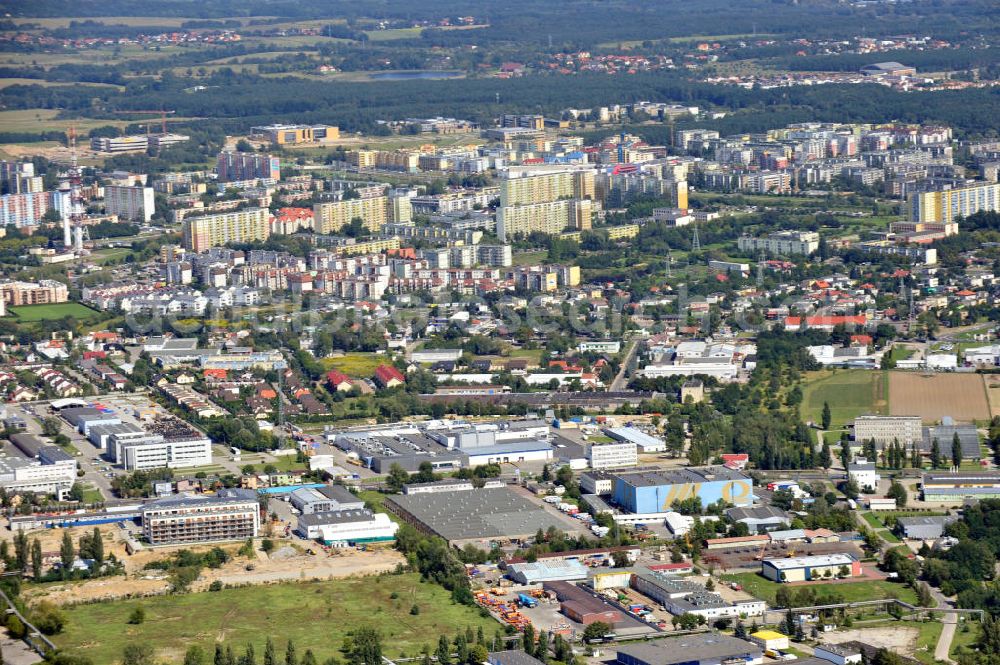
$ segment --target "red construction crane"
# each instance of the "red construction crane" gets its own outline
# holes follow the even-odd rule
[[[177,112],[173,110],[168,111],[161,109],[159,110],[128,110],[114,111],[115,114],[122,115],[161,115],[161,126],[163,135],[167,133],[167,127],[166,116]],[[147,134],[149,133],[147,124]]]

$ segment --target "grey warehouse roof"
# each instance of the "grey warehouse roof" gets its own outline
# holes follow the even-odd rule
[[[440,494],[436,493],[392,496],[387,499],[447,541],[473,539],[502,538],[516,538],[534,535],[539,529],[546,530],[550,527],[565,529],[566,525],[545,510],[507,488],[487,488],[463,492],[459,502],[449,493]]]
[[[489,653],[488,662],[492,665],[542,665],[540,661],[524,652],[519,650],[506,650],[508,651],[493,652]]]
[[[661,470],[644,473],[622,473],[617,476],[620,480],[637,487],[695,483],[700,483],[710,481],[739,480],[745,480],[749,478],[742,473],[722,466],[704,467]]]
[[[760,648],[749,642],[731,636],[712,633],[702,633],[681,637],[658,640],[654,643],[646,643],[621,645],[617,649],[619,654],[626,654],[637,660],[653,665],[673,665],[707,660],[726,659],[751,654],[760,658],[761,652]]]
[[[299,526],[327,525],[369,521],[373,519],[373,513],[368,510],[345,510],[341,511],[335,511],[306,514],[299,516],[298,520]]]

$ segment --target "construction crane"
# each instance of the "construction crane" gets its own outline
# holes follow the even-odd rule
[[[163,109],[159,110],[132,110],[114,111],[114,114],[119,115],[159,115],[161,118],[161,128],[162,134],[167,134],[167,123],[166,116],[177,113],[173,110],[168,111]],[[146,130],[147,136],[149,133],[149,125],[147,122]]]

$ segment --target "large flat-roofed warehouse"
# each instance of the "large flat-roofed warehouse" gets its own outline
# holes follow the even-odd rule
[[[415,472],[423,461],[430,462],[435,470],[447,470],[486,464],[551,460],[553,455],[552,445],[547,439],[549,428],[545,421],[528,420],[437,429],[406,424],[399,424],[332,434],[333,444],[349,453],[355,453],[366,466],[379,473],[386,473],[393,464],[398,464],[407,471]]]
[[[743,473],[721,466],[712,466],[617,474],[614,481],[614,502],[630,512],[638,514],[668,512],[674,503],[699,496],[704,507],[721,500],[736,506],[751,506],[753,501],[753,480]]]
[[[967,498],[983,499],[990,498],[1000,498],[1000,472],[959,472],[945,472],[927,473],[923,475],[921,487],[924,501],[939,502],[959,502]]]
[[[747,641],[726,635],[714,633],[702,633],[673,638],[669,638],[646,643],[621,645],[617,647],[617,665],[720,665],[724,663],[739,662],[748,665],[757,665],[763,662],[763,654],[758,646]]]
[[[391,496],[386,499],[385,508],[427,534],[436,535],[455,545],[467,542],[524,541],[534,537],[539,529],[544,531],[551,527],[566,531],[568,524],[508,488],[498,489],[481,489],[462,492],[460,500],[448,494],[419,494]]]
[[[337,435],[335,441],[336,446],[350,453],[355,453],[365,466],[378,473],[387,473],[393,464],[397,464],[409,472],[416,472],[423,461],[430,462],[436,471],[454,470],[462,467],[463,455],[458,451],[450,450],[445,446],[419,432],[386,433],[370,432],[352,432]]]

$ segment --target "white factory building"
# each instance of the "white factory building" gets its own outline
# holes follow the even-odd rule
[[[633,466],[638,465],[638,455],[636,443],[624,441],[618,442],[592,443],[587,448],[587,458],[590,468],[597,470]]]
[[[367,509],[309,513],[298,517],[297,532],[305,538],[322,541],[325,545],[344,544],[352,544],[389,541],[394,539],[399,526],[384,513],[373,513]]]
[[[0,486],[9,493],[30,492],[41,494],[53,494],[61,499],[64,493],[69,491],[76,480],[77,464],[75,458],[55,446],[42,446],[36,459],[17,456],[8,456],[0,457]]]
[[[646,433],[634,427],[615,427],[604,429],[604,433],[611,438],[617,441],[628,442],[635,444],[641,453],[657,453],[666,451],[666,444],[664,440]]]

